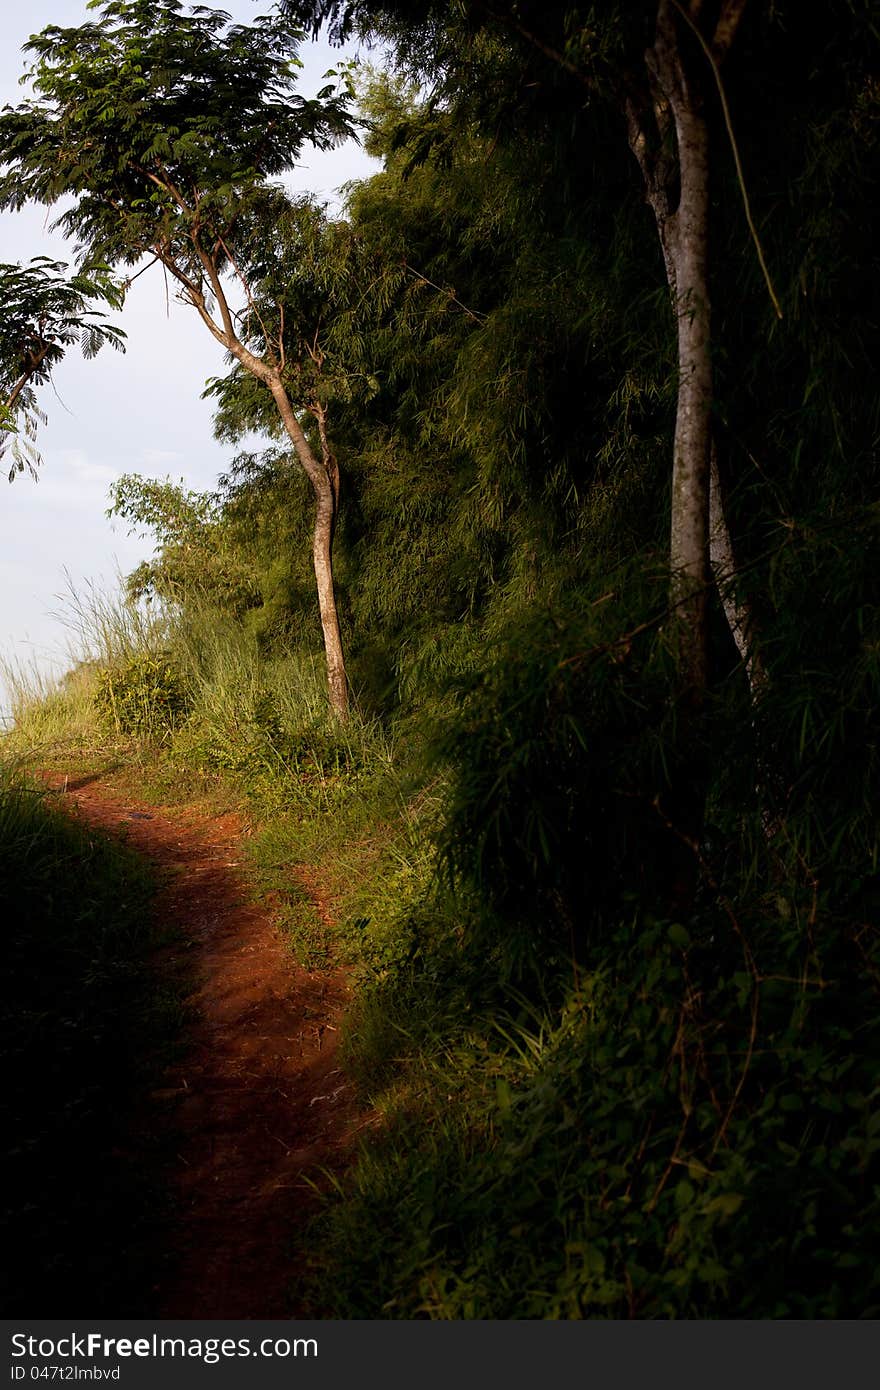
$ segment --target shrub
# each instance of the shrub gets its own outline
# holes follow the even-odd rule
[[[120,733],[163,737],[174,731],[185,718],[189,703],[186,689],[180,674],[167,655],[146,653],[134,656],[123,668],[117,670],[104,668],[99,672],[95,703],[98,710]]]

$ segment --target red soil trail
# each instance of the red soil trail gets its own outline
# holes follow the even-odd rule
[[[346,1000],[346,980],[340,972],[309,972],[294,964],[265,905],[247,902],[239,865],[243,827],[236,814],[213,816],[195,807],[155,808],[141,804],[102,779],[68,780],[56,772],[43,775],[86,822],[118,834],[123,827],[128,843],[169,872],[157,909],[180,930],[197,983],[189,1002],[193,1014],[182,1059],[173,1064],[154,1096],[158,1126],[172,1128],[179,1151],[171,1181],[177,1197],[176,1225],[156,1293],[159,1315],[168,1318],[270,1318],[297,1316],[292,1237],[311,1208],[310,1190],[302,1175],[315,1165],[338,1169],[345,1161],[357,1123],[353,1095],[336,1058],[339,1020]],[[315,895],[316,912],[328,922],[329,907]]]

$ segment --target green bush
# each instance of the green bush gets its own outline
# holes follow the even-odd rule
[[[103,668],[98,674],[98,684],[94,699],[99,712],[119,733],[161,738],[173,732],[186,716],[189,703],[187,691],[180,673],[167,655],[145,653],[134,656],[122,669]]]
[[[509,975],[521,979],[524,969],[552,975],[559,959],[582,954],[628,899],[669,897],[671,836],[664,821],[671,790],[686,758],[698,752],[702,731],[691,723],[680,737],[674,665],[662,628],[667,583],[635,568],[616,592],[595,598],[589,587],[517,616],[486,653],[482,669],[463,684],[460,715],[445,726],[435,753],[449,770],[450,796],[440,838],[441,857],[453,883],[478,896],[486,906],[485,925],[501,948]]]

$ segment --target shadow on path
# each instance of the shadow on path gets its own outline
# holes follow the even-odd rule
[[[296,1274],[291,1249],[293,1234],[313,1208],[313,1195],[302,1174],[317,1164],[331,1169],[343,1165],[358,1126],[351,1086],[340,1071],[337,1058],[338,1025],[348,992],[342,972],[309,972],[297,966],[284,946],[268,907],[247,902],[237,861],[243,830],[232,813],[212,818],[195,809],[144,807],[101,783],[101,776],[67,782],[55,771],[45,779],[89,823],[118,833],[167,873],[157,909],[179,931],[196,986],[189,1002],[193,1013],[182,1058],[174,1062],[153,1094],[156,1124],[174,1130],[180,1148],[169,1184],[176,1193],[178,1215],[171,1248],[163,1253],[161,1282],[155,1292],[160,1316],[171,1318],[274,1318],[297,1315]]]

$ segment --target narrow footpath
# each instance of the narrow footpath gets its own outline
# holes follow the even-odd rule
[[[161,1283],[155,1290],[159,1316],[167,1318],[275,1318],[297,1316],[297,1268],[291,1240],[314,1205],[303,1174],[317,1166],[332,1169],[342,1166],[359,1125],[352,1089],[340,1070],[337,1056],[339,1020],[346,1000],[346,978],[338,971],[309,972],[297,966],[272,919],[271,906],[248,902],[240,864],[243,827],[237,814],[210,815],[197,807],[153,807],[136,802],[102,778],[67,779],[56,770],[43,776],[88,824],[119,834],[164,871],[157,909],[179,932],[187,966],[195,980],[183,1051],[153,1095],[157,1124],[171,1127],[179,1149],[169,1181],[177,1206],[172,1248],[163,1252]],[[315,912],[327,922],[328,905],[315,897]]]

